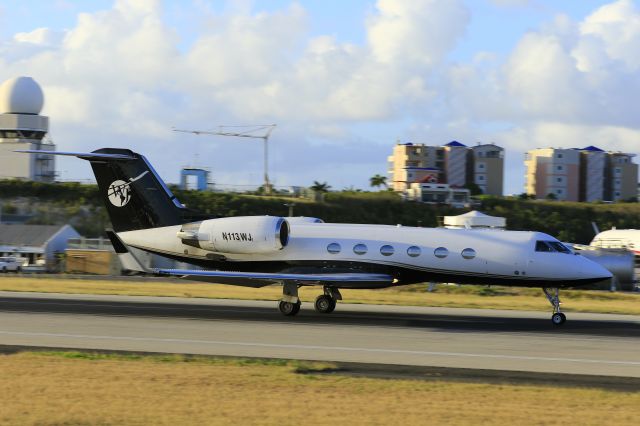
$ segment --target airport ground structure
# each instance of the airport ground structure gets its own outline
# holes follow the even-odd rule
[[[472,183],[481,190],[483,194],[501,196],[503,192],[504,166],[504,149],[494,144],[478,144],[471,148],[457,141],[453,141],[441,146],[435,146],[418,143],[398,143],[394,146],[392,155],[388,157],[388,172],[391,178],[391,187],[394,191],[404,193],[413,188],[413,192],[422,184],[432,184],[447,185],[447,189],[459,189],[469,187]]]
[[[49,129],[49,118],[40,114],[44,104],[44,96],[39,84],[29,77],[17,77],[6,81],[0,85],[0,179],[13,178],[42,182],[53,182],[55,178],[55,161],[53,155],[41,154],[27,156],[13,151],[20,150],[35,150],[50,151],[55,150],[55,145],[47,136]]]
[[[532,195],[539,199],[544,198],[550,198],[566,201],[583,201],[587,202],[608,201],[612,202],[637,199],[638,191],[638,164],[633,162],[634,154],[609,151],[608,152],[594,146],[589,146],[584,148],[542,148],[528,151],[525,157],[526,176],[525,193]]]

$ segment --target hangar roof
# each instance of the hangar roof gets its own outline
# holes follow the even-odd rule
[[[37,225],[15,224],[0,224],[0,245],[31,246],[42,246],[67,225]]]

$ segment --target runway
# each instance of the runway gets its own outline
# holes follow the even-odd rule
[[[146,297],[104,296],[0,292],[0,345],[115,350],[277,358],[495,370],[629,377],[640,378],[640,316],[568,313],[568,323],[559,329],[551,325],[549,312],[533,312],[339,304],[334,314],[324,315],[314,312],[310,303],[304,304],[298,317],[284,317],[277,311],[275,302]]]

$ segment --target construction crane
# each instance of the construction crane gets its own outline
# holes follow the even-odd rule
[[[272,189],[268,175],[268,141],[270,136],[277,124],[269,124],[267,125],[226,125],[218,126],[218,131],[212,131],[192,130],[172,128],[172,130],[176,132],[189,133],[197,135],[212,135],[225,136],[240,137],[258,139],[262,139],[264,143],[264,191],[266,195],[270,195]]]

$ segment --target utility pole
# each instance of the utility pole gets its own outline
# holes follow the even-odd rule
[[[288,217],[293,217],[293,211],[296,204],[293,202],[289,203],[285,203],[284,206],[288,207]]]
[[[276,124],[270,124],[266,125],[257,125],[219,126],[217,131],[212,131],[190,130],[173,128],[172,130],[176,132],[189,133],[197,135],[212,135],[223,136],[240,137],[258,139],[262,139],[264,143],[264,190],[266,195],[270,195],[272,190],[268,175],[268,141],[272,132],[276,126]]]

